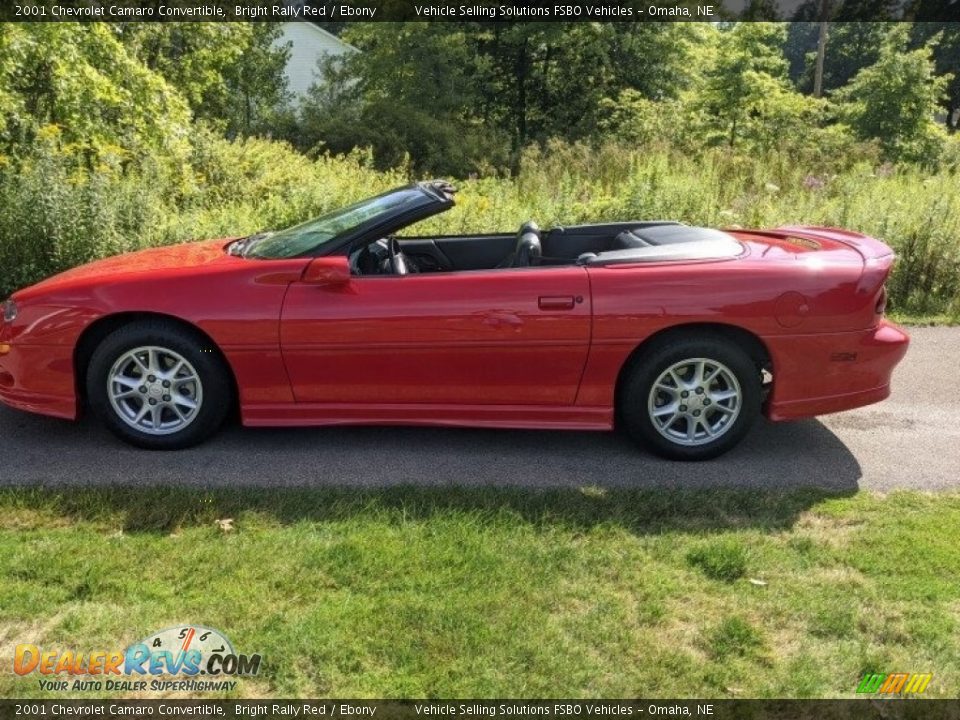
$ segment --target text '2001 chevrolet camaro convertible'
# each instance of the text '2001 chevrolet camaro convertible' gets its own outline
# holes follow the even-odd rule
[[[280,232],[151,249],[93,262],[21,290],[5,303],[0,334],[0,401],[21,409],[74,420],[88,406],[120,437],[144,448],[171,449],[191,445],[214,433],[235,406],[245,426],[395,424],[607,430],[617,425],[658,454],[677,459],[706,459],[734,447],[761,412],[775,421],[801,418],[862,406],[888,397],[891,372],[907,350],[907,335],[884,319],[887,279],[894,256],[884,243],[851,231],[814,227],[719,231],[664,221],[634,221],[541,229],[529,221],[516,232],[490,235],[397,236],[406,227],[454,206],[454,188],[438,181],[401,187]]]

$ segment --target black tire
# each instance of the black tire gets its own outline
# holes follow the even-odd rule
[[[160,320],[146,320],[121,327],[105,338],[92,354],[86,377],[87,398],[91,409],[112,432],[126,442],[145,449],[170,450],[186,448],[201,442],[219,429],[233,405],[233,389],[228,370],[219,352],[199,333],[171,322]],[[107,382],[115,364],[136,348],[153,347],[169,351],[172,356],[164,356],[169,364],[174,353],[188,362],[189,369],[180,372],[195,371],[198,382],[188,384],[183,395],[157,397],[156,404],[170,397],[191,399],[190,392],[197,407],[185,409],[189,420],[178,419],[173,408],[162,411],[172,427],[162,432],[139,430],[131,424],[135,419],[123,420],[120,407],[137,407],[132,404],[141,400],[133,396],[121,406],[119,401],[112,401],[110,388],[116,386]],[[150,383],[150,392],[161,382]],[[177,430],[177,423],[184,425]]]
[[[618,416],[624,429],[631,438],[660,456],[675,460],[694,461],[714,458],[730,450],[742,440],[761,411],[761,372],[755,361],[736,343],[717,335],[678,335],[666,336],[648,348],[632,364],[618,394]],[[677,394],[651,396],[655,384],[667,370],[681,362],[702,358],[723,365],[739,385],[739,407],[736,415],[712,441],[706,436],[707,426],[695,424],[695,433],[704,437],[688,441],[700,443],[694,445],[682,444],[685,440],[670,438],[667,434],[685,433],[688,428],[687,422],[699,423],[701,419],[681,416],[661,433],[651,415],[650,404],[664,409],[674,401],[681,408],[687,408]],[[696,411],[719,425],[722,414],[715,406]],[[666,423],[676,415],[668,411]],[[722,378],[715,381],[714,389],[722,382]],[[703,403],[701,395],[696,398],[697,403]],[[721,393],[726,386],[718,386]]]

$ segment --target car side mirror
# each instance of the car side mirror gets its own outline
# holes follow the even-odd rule
[[[348,284],[352,278],[348,258],[344,256],[330,256],[315,258],[305,270],[301,279],[304,283],[317,285],[340,286]]]

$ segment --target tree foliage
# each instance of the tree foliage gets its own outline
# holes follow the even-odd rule
[[[706,28],[692,23],[574,23],[412,22],[393,25],[387,33],[382,24],[352,24],[345,37],[362,52],[348,58],[343,66],[326,68],[327,82],[321,84],[303,110],[304,122],[293,141],[336,149],[367,141],[385,165],[408,155],[416,168],[474,170],[515,165],[523,146],[558,136],[571,140],[596,138],[600,120],[606,113],[604,102],[628,89],[655,101],[674,98],[694,81],[696,42]]]
[[[194,127],[200,124],[228,137],[259,135],[286,138],[303,151],[343,153],[369,147],[380,167],[404,167],[416,174],[516,173],[527,148],[555,142],[597,144],[610,141],[639,145],[670,144],[695,153],[715,144],[746,152],[775,152],[808,158],[840,155],[857,141],[877,144],[889,160],[943,162],[960,152],[933,124],[936,115],[952,130],[960,116],[960,29],[950,23],[868,23],[863,18],[892,8],[890,0],[860,0],[826,5],[830,22],[824,69],[825,100],[809,98],[819,3],[809,0],[790,23],[742,23],[463,22],[353,23],[332,27],[361,51],[325,63],[323,79],[300,106],[286,91],[285,67],[290,51],[279,43],[279,26],[267,23],[65,23],[9,24],[0,28],[0,157],[17,157],[43,132],[56,132],[61,147],[90,166],[109,157],[121,167],[148,158],[183,166]]]
[[[876,63],[860,71],[848,85],[835,93],[842,117],[861,139],[877,138],[890,157],[925,162],[934,161],[943,140],[941,128],[934,122],[934,116],[945,92],[948,77],[936,75],[930,45],[908,51],[908,27],[898,27],[892,31],[882,46]]]
[[[886,23],[868,22],[832,22],[828,28],[828,50],[824,57],[823,90],[828,93],[845,85],[861,70],[877,61],[881,47],[892,27]],[[786,50],[791,66],[792,78],[801,92],[810,93],[813,88],[818,28],[818,23],[792,23],[789,29]]]
[[[788,63],[781,51],[787,32],[782,24],[753,22],[738,24],[720,34],[715,60],[706,72],[703,84],[690,104],[701,113],[704,134],[709,142],[725,142],[730,148],[745,143],[755,148],[770,149],[784,138],[817,121],[818,114],[822,109],[821,104],[796,92],[790,84],[787,75]]]
[[[915,43],[932,44],[935,70],[938,75],[947,77],[945,92],[940,101],[945,114],[945,124],[948,129],[955,132],[960,126],[960,22],[925,22],[913,24],[913,39]]]
[[[3,24],[0,28],[0,96],[4,100],[0,109],[0,129],[7,152],[16,153],[18,147],[29,146],[44,127],[55,126],[66,143],[92,160],[107,151],[125,157],[150,154],[181,159],[187,148],[186,136],[190,118],[189,108],[182,95],[159,74],[144,66],[121,43],[111,25],[96,23],[35,23],[31,24]]]
[[[231,135],[265,131],[277,111],[289,100],[284,69],[289,56],[289,48],[278,44],[280,26],[268,23],[211,23],[178,22],[174,23],[128,23],[117,26],[121,39],[133,55],[149,68],[160,74],[186,98],[196,117],[218,125]]]

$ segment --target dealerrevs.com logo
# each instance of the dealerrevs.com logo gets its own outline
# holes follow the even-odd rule
[[[237,686],[237,676],[256,676],[260,668],[261,654],[237,654],[224,634],[215,629],[194,625],[188,625],[159,631],[123,650],[64,651],[44,649],[32,644],[16,645],[14,656],[14,671],[19,675],[39,674],[40,689],[50,691],[113,691],[132,692],[155,691],[231,691]]]

